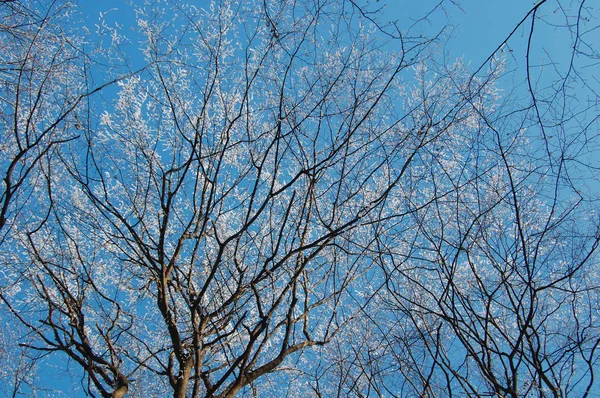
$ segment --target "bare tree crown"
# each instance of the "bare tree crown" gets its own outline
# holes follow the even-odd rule
[[[586,1],[535,3],[481,66],[447,59],[440,49],[447,37],[444,28],[422,28],[460,3],[441,1],[407,27],[389,21],[384,4],[353,1],[221,0],[202,8],[176,0],[135,5],[137,32],[125,32],[101,19],[94,29],[85,29],[77,7],[67,2],[22,1],[0,2],[0,263],[1,318],[18,326],[0,336],[0,362],[7,364],[1,373],[6,395],[34,394],[44,387],[43,366],[67,363],[73,392],[102,397],[365,396],[589,396],[597,387],[599,331],[598,206],[598,82],[585,70],[599,61],[591,36],[598,29],[595,11]],[[571,39],[568,56],[537,65],[536,31],[542,23],[563,30]],[[511,47],[519,39],[526,49],[515,53]]]

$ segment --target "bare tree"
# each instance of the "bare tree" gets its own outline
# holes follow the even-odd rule
[[[171,390],[174,396],[229,396],[259,388],[262,377],[278,369],[294,367],[285,361],[308,348],[329,343],[357,311],[346,305],[350,285],[364,274],[363,229],[381,218],[380,210],[390,191],[399,184],[417,153],[437,137],[426,133],[428,120],[411,120],[423,130],[419,135],[403,127],[394,102],[401,93],[400,73],[416,63],[429,42],[423,39],[398,36],[402,52],[386,56],[383,40],[358,20],[362,15],[353,4],[311,3],[223,3],[206,12],[183,6],[179,11],[186,28],[178,32],[154,10],[139,10],[141,28],[146,40],[144,54],[154,67],[120,83],[121,91],[112,109],[101,114],[99,126],[94,116],[82,121],[86,147],[79,139],[57,150],[53,172],[46,174],[52,209],[41,225],[18,236],[31,264],[26,278],[32,292],[26,304],[40,321],[26,317],[24,304],[13,303],[13,311],[42,341],[37,350],[64,352],[86,372],[85,391],[106,396],[123,396],[134,382],[150,379],[157,396]]]
[[[56,146],[77,137],[77,132],[67,127],[72,120],[71,114],[82,98],[83,88],[81,83],[83,71],[77,61],[80,57],[73,37],[59,25],[69,11],[63,4],[57,3],[46,8],[37,6],[32,2],[5,2],[0,7],[0,173],[0,246],[3,253],[3,264],[7,260],[17,262],[8,267],[4,267],[0,281],[0,294],[4,300],[16,292],[17,288],[12,283],[20,279],[22,270],[19,251],[12,238],[15,234],[42,219],[47,208],[43,203],[43,193],[46,159]],[[1,354],[3,394],[14,396],[19,391],[34,388],[35,372],[35,360],[40,354],[29,353],[14,342],[18,340],[27,341],[19,338],[19,333],[25,333],[18,325],[3,332]],[[3,311],[2,322],[7,322],[10,318]],[[38,217],[31,217],[29,210],[34,209]]]
[[[501,396],[590,396],[597,388],[599,330],[597,309],[599,304],[597,246],[600,238],[597,183],[598,103],[597,84],[584,68],[597,63],[598,57],[587,33],[597,28],[594,15],[584,2],[558,5],[559,21],[546,7],[557,6],[543,1],[535,5],[507,39],[476,73],[487,69],[505,74],[511,68],[512,81],[524,80],[509,93],[484,102],[470,101],[476,113],[475,126],[446,142],[442,152],[430,148],[420,153],[428,167],[420,195],[403,203],[414,211],[377,233],[377,244],[373,256],[382,273],[373,283],[382,287],[372,297],[361,323],[371,322],[373,326],[354,333],[370,347],[348,357],[339,380],[361,386],[359,394],[377,387],[391,394]],[[548,50],[543,71],[535,59],[541,52],[535,44],[544,23],[568,34],[567,56],[554,58],[558,49]],[[523,54],[510,50],[511,58],[497,60],[502,51],[517,46],[511,35],[524,29],[526,41]],[[469,93],[480,76],[465,85],[455,78],[453,83],[462,93]]]
[[[524,86],[504,95],[500,90],[512,62],[497,51],[475,74],[461,63],[436,63],[432,46],[441,36],[422,37],[416,25],[407,30],[383,22],[379,10],[355,1],[220,1],[205,10],[181,3],[153,4],[136,9],[145,69],[118,80],[118,91],[103,101],[92,99],[85,67],[73,60],[74,74],[62,74],[52,66],[27,64],[39,58],[27,55],[16,75],[41,73],[35,91],[11,88],[10,94],[30,93],[25,121],[20,122],[19,99],[13,100],[15,125],[5,147],[15,151],[6,173],[6,220],[2,225],[3,264],[11,271],[1,292],[4,303],[29,334],[22,349],[68,360],[79,368],[83,392],[93,396],[231,397],[237,395],[395,396],[480,395],[502,396],[587,394],[592,390],[600,335],[597,330],[597,199],[578,181],[576,171],[591,170],[597,130],[596,102],[581,109],[568,99],[572,85],[585,82],[574,60],[586,42],[583,4],[572,24],[576,52],[561,85],[542,79],[532,63],[533,46],[527,46]],[[540,2],[521,22],[538,21],[547,1]],[[70,40],[62,40],[59,49],[39,45],[58,61]],[[46,86],[56,109],[35,104],[45,99]],[[43,108],[50,126],[40,130],[46,119],[34,122]],[[51,80],[73,78],[63,85]]]
[[[8,322],[11,309],[19,318],[23,313],[12,306],[15,296],[21,294],[21,282],[34,276],[19,242],[27,233],[40,227],[50,215],[52,204],[50,177],[54,172],[56,152],[60,146],[81,138],[83,126],[78,114],[83,111],[92,95],[101,91],[118,79],[94,87],[89,75],[92,64],[92,45],[86,50],[85,36],[78,30],[74,6],[64,1],[39,2],[31,1],[7,1],[0,5],[0,73],[0,240],[3,268],[0,278],[0,296],[7,307],[3,307],[2,320]],[[22,391],[35,391],[35,364],[41,353],[29,351],[25,346],[31,342],[27,330],[17,325],[3,334],[0,360],[2,364],[3,393],[14,396]],[[28,300],[26,295],[19,297],[17,301]],[[17,341],[25,345],[19,347]]]

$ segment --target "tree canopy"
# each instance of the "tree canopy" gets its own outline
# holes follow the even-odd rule
[[[104,397],[365,396],[591,396],[598,387],[600,276],[597,249],[600,237],[598,165],[600,157],[597,63],[598,9],[584,0],[541,0],[531,5],[478,65],[451,53],[453,9],[469,14],[468,3],[440,0],[396,18],[384,1],[332,0],[221,0],[199,5],[177,0],[134,2],[127,6],[135,20],[127,27],[109,22],[103,12],[91,27],[84,7],[64,1],[0,1],[0,319],[11,326],[0,333],[1,392],[9,396],[35,395],[44,391]],[[63,375],[50,381],[52,367]]]

